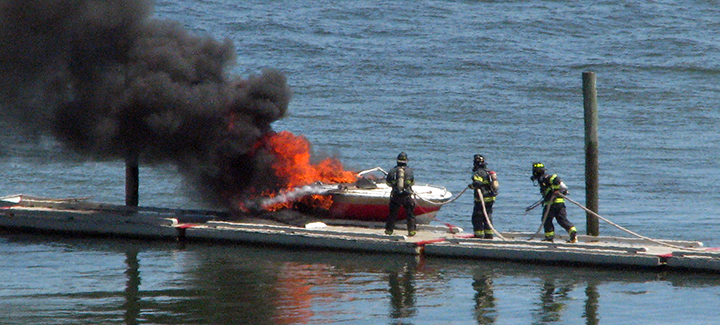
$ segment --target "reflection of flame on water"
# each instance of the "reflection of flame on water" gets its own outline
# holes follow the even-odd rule
[[[343,298],[339,293],[332,290],[337,285],[332,283],[333,279],[330,273],[332,266],[323,264],[306,264],[291,262],[285,262],[277,273],[277,282],[273,288],[277,296],[274,302],[277,312],[272,318],[273,324],[303,324],[310,323],[315,315],[313,307],[317,305],[322,306],[327,306],[340,299],[348,300],[347,296]]]
[[[273,155],[272,169],[283,184],[278,184],[279,191],[264,191],[259,204],[263,210],[273,211],[292,207],[294,203],[300,202],[311,208],[329,209],[332,204],[332,198],[322,194],[328,190],[314,184],[320,183],[331,184],[356,182],[355,172],[345,170],[339,160],[332,158],[327,158],[316,164],[311,163],[310,142],[304,137],[295,135],[287,131],[282,132],[269,134],[261,140],[261,146]]]

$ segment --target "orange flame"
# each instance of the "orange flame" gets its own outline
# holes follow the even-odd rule
[[[283,131],[270,135],[265,140],[266,147],[276,158],[272,166],[277,176],[285,180],[286,190],[319,182],[326,183],[349,183],[357,181],[354,172],[344,170],[341,162],[334,158],[327,158],[316,164],[310,163],[310,142],[304,137],[295,135],[287,131]],[[329,209],[332,204],[331,196],[312,195],[303,199],[303,202],[312,207]],[[269,211],[290,207],[292,202],[278,204],[265,208]]]

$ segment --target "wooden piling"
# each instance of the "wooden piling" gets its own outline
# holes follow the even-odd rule
[[[126,195],[125,200],[126,206],[137,207],[139,203],[139,161],[138,155],[134,153],[130,153],[126,158],[126,182],[125,186],[126,190]]]
[[[598,138],[597,134],[598,126],[597,98],[596,87],[596,79],[595,72],[583,72],[582,78],[583,82],[584,112],[585,130],[585,171],[586,193],[586,207],[593,212],[598,213],[598,191],[599,187],[598,174]],[[588,212],[586,214],[586,227],[588,235],[595,236],[599,236],[599,222],[596,216]]]

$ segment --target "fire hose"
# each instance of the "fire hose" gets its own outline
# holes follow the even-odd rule
[[[478,194],[479,198],[483,204],[482,205],[482,206],[484,217],[487,223],[494,233],[500,238],[505,241],[508,240],[502,236],[494,227],[488,216],[484,202],[484,197],[482,193],[479,189],[475,189]]]
[[[483,201],[483,205],[482,205],[484,217],[487,223],[496,235],[503,240],[508,240],[502,236],[494,227],[488,216],[484,203],[484,198],[482,194],[479,190],[476,190],[478,193],[481,201]],[[444,205],[452,202],[458,199],[469,187],[466,187],[454,198],[446,202],[436,202],[426,199],[419,195],[414,193],[414,196],[422,200],[431,204],[438,205]],[[445,223],[445,225],[452,229],[453,228],[457,228],[459,227]],[[432,217],[436,220],[442,222],[435,217]]]
[[[542,230],[547,219],[548,213],[549,215],[550,204],[548,204],[545,208],[545,209],[541,223],[538,229],[535,234],[535,235],[539,234],[541,230]],[[531,210],[535,207],[539,206],[543,201],[543,199],[542,199],[532,206],[532,208],[528,207],[528,209],[526,209],[526,213]],[[556,195],[554,194],[553,193],[550,200],[551,202],[555,199]],[[531,240],[534,238],[532,237],[527,240]]]
[[[446,204],[450,203],[458,199],[467,189],[468,188],[465,188],[454,198],[446,202],[437,202],[427,199],[423,198],[423,197],[416,193],[413,193],[413,196],[425,202],[429,203],[433,205],[442,206]],[[433,219],[437,221],[442,223],[449,228],[452,233],[454,230],[458,230],[462,231],[462,228],[448,223],[446,223],[440,220],[435,216],[433,216]]]
[[[578,206],[587,212],[602,220],[611,225],[621,230],[639,238],[664,246],[688,250],[703,251],[703,249],[696,249],[674,245],[670,244],[641,235],[636,233],[616,224],[605,218],[601,216],[589,209],[577,202],[560,193],[558,193],[559,196]]]
[[[433,205],[442,206],[451,203],[459,198],[467,189],[468,188],[464,188],[456,197],[449,200],[445,202],[438,202],[423,198],[423,197],[416,193],[413,193],[414,196],[420,199],[425,202],[429,203]]]

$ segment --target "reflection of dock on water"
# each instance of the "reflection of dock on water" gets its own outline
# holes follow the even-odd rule
[[[537,235],[530,233],[502,233],[503,239],[488,240],[472,238],[469,234],[457,233],[457,229],[430,225],[420,225],[417,236],[410,237],[399,235],[387,236],[381,223],[354,223],[333,224],[332,220],[315,221],[300,225],[291,225],[260,219],[247,218],[240,221],[227,221],[222,212],[134,207],[92,203],[76,199],[48,199],[17,196],[2,197],[3,206],[0,215],[0,228],[18,231],[48,232],[81,235],[146,238],[187,241],[221,241],[247,243],[262,246],[281,246],[310,249],[330,249],[474,259],[488,259],[548,264],[593,265],[638,268],[661,268],[679,270],[720,271],[720,253],[712,248],[706,248],[699,242],[600,236],[579,236],[578,243],[567,243],[561,236],[554,242],[545,242]]]

